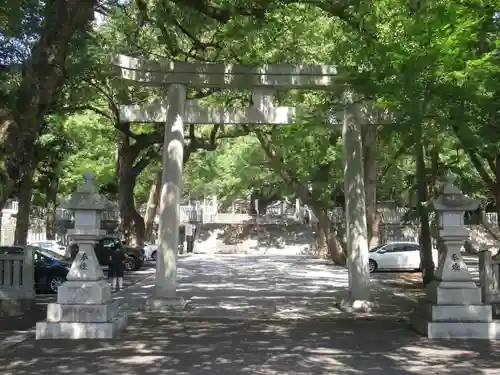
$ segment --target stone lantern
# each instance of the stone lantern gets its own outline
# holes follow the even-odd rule
[[[118,301],[111,301],[111,288],[109,283],[104,279],[104,275],[93,248],[101,236],[105,235],[105,231],[101,231],[101,215],[105,210],[109,203],[106,198],[99,195],[94,183],[92,172],[87,172],[84,176],[84,182],[71,197],[66,206],[74,215],[75,228],[67,233],[78,246],[79,250],[72,264],[67,277],[67,281],[58,288],[57,303],[49,303],[47,309],[47,320],[36,324],[36,339],[69,339],[114,338],[120,330],[126,326],[126,317],[118,314]]]
[[[76,192],[70,198],[64,207],[68,210],[73,213],[74,221],[74,229],[68,231],[68,236],[79,246],[79,250],[88,253],[93,252],[93,248],[98,237],[105,235],[106,231],[100,229],[101,225],[102,214],[109,205],[109,201],[104,197],[99,195],[93,180],[94,176],[91,172],[87,172],[84,176],[84,184],[78,187]]]
[[[464,224],[464,215],[466,211],[472,211],[478,208],[479,202],[465,196],[454,184],[454,177],[449,175],[439,197],[432,201],[432,206],[436,212],[437,220],[436,235],[441,248],[439,264],[435,274],[435,280],[426,286],[426,296],[419,301],[416,311],[412,314],[411,319],[412,326],[419,332],[431,338],[480,338],[491,339],[500,338],[500,331],[492,321],[492,311],[491,306],[482,304],[480,288],[476,285],[461,255],[461,249],[469,234]]]

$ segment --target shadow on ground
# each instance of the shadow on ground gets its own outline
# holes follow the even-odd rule
[[[12,316],[0,316],[0,341],[9,336],[12,335],[18,334],[35,326],[37,321],[42,321],[46,319],[47,307],[48,303],[56,302],[57,298],[57,294],[37,294],[36,299],[36,307],[31,311]],[[146,263],[140,271],[128,272],[125,273],[124,284],[124,289],[128,288],[152,274],[154,270],[154,264]],[[107,270],[104,270],[105,278],[107,275]]]
[[[131,375],[153,374],[158,375],[216,375],[275,375],[279,374],[300,375],[364,374],[369,375],[447,375],[498,374],[500,359],[499,344],[482,341],[467,342],[461,341],[432,342],[416,335],[402,323],[384,322],[370,322],[357,320],[315,321],[299,321],[282,323],[262,322],[183,321],[144,315],[131,320],[129,329],[118,339],[106,341],[28,341],[15,350],[0,357],[0,364],[4,375],[19,375],[98,374],[121,373]]]
[[[348,274],[346,268],[331,265],[328,261],[313,259],[309,256],[249,255],[218,255],[195,254],[178,259],[178,294],[189,301],[188,309],[182,314],[192,316],[216,316],[230,318],[261,318],[294,319],[327,318],[341,314],[346,315],[338,309],[338,302],[347,297],[348,283]],[[407,317],[414,307],[414,301],[403,294],[394,293],[374,279],[373,290],[373,298],[377,304],[376,309],[362,316],[376,317],[398,321]],[[136,311],[142,307],[145,299],[153,293],[154,280],[135,289],[127,295],[127,304]]]
[[[392,292],[378,281],[374,282],[374,299],[380,306],[375,314],[360,315],[348,319],[335,308],[335,302],[345,295],[348,282],[346,269],[304,256],[199,256],[195,254],[179,258],[179,294],[191,299],[191,313],[181,318],[138,311],[145,298],[152,294],[153,282],[132,286],[126,297],[130,318],[128,329],[116,340],[82,341],[27,341],[0,355],[0,367],[5,375],[109,374],[208,375],[327,375],[344,374],[377,375],[491,375],[500,373],[500,344],[486,341],[431,341],[414,333],[403,319],[413,309],[413,302]],[[283,320],[244,321],[207,318],[203,315],[249,316],[253,310],[266,312],[264,319],[279,316]]]

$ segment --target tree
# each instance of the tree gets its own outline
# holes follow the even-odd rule
[[[0,109],[0,158],[3,162],[0,168],[1,183],[0,200],[0,207],[3,207],[18,182],[22,182],[24,190],[29,190],[32,178],[34,145],[43,127],[45,114],[49,111],[55,96],[65,80],[65,69],[70,43],[77,34],[86,30],[93,19],[93,10],[98,1],[76,0],[70,1],[58,0],[44,3],[43,7],[39,8],[39,2],[26,1],[27,12],[7,12],[8,20],[2,19],[0,23],[9,24],[10,35],[4,35],[3,38],[9,40],[3,45],[9,47],[21,44],[23,49],[30,51],[23,61],[18,61],[15,52],[6,63],[1,74],[15,74],[18,80],[3,95],[8,97]],[[33,35],[36,39],[30,49],[28,43]],[[12,9],[18,8],[18,4],[11,4]],[[39,24],[33,20],[38,19],[42,20]],[[23,20],[28,20],[26,29]],[[23,69],[18,69],[20,64]]]

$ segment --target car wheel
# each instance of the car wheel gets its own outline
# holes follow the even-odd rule
[[[125,270],[130,271],[134,271],[136,268],[136,261],[135,257],[130,256],[125,260],[124,264]]]
[[[157,258],[157,251],[154,251],[151,256],[152,260],[156,262]]]
[[[136,271],[141,269],[144,263],[142,260],[138,259],[136,259],[135,266],[134,270]]]
[[[369,262],[369,272],[372,273],[377,269],[377,263],[374,261],[370,259]]]
[[[56,277],[51,278],[49,282],[49,287],[52,292],[57,293],[59,288],[65,281],[65,279],[64,278],[60,276],[56,276]]]

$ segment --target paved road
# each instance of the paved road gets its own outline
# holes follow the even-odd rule
[[[228,255],[193,254],[179,258],[178,265],[178,294],[190,302],[187,314],[191,316],[222,316],[232,318],[250,317],[269,318],[292,318],[329,317],[340,313],[335,304],[347,296],[348,284],[348,274],[346,268],[334,266],[331,262],[315,259],[306,255],[278,255],[274,254],[258,255]],[[381,314],[391,310],[391,316],[398,319],[398,313],[405,316],[413,307],[413,302],[403,297],[396,297],[389,293],[385,293],[386,287],[381,284],[376,283],[374,287],[375,300],[382,306]],[[142,301],[150,294],[154,283],[152,279],[149,284],[134,292],[135,305],[140,306]]]
[[[47,375],[84,374],[107,375],[116,373],[131,375],[155,374],[160,375],[334,375],[340,374],[391,375],[497,375],[500,370],[500,349],[498,344],[482,342],[431,342],[416,335],[402,323],[355,320],[274,322],[182,321],[163,318],[154,318],[143,315],[130,321],[129,329],[117,340],[99,341],[33,341],[26,342],[13,351],[0,355],[0,366],[3,375]]]
[[[140,302],[151,293],[152,283],[141,283],[130,287],[126,299],[131,302],[129,328],[116,340],[92,341],[26,341],[18,347],[0,355],[0,367],[5,375],[107,374],[116,372],[132,375],[152,374],[167,375],[214,375],[276,375],[280,374],[305,375],[365,374],[370,375],[491,375],[500,373],[500,344],[485,342],[431,342],[411,331],[404,320],[394,318],[400,310],[407,315],[409,305],[403,308],[400,300],[394,300],[385,313],[390,319],[363,318],[347,319],[334,308],[335,300],[344,295],[347,284],[347,271],[326,262],[295,255],[208,256],[196,254],[179,259],[179,294],[190,299],[193,314],[184,319],[142,312],[134,313],[134,301]],[[292,318],[280,321],[256,321],[204,319],[204,315],[241,317],[251,315],[255,311],[266,311],[267,317]],[[384,305],[391,300],[386,288],[384,294],[375,286],[375,298]],[[297,320],[293,318],[316,316],[311,319]]]

